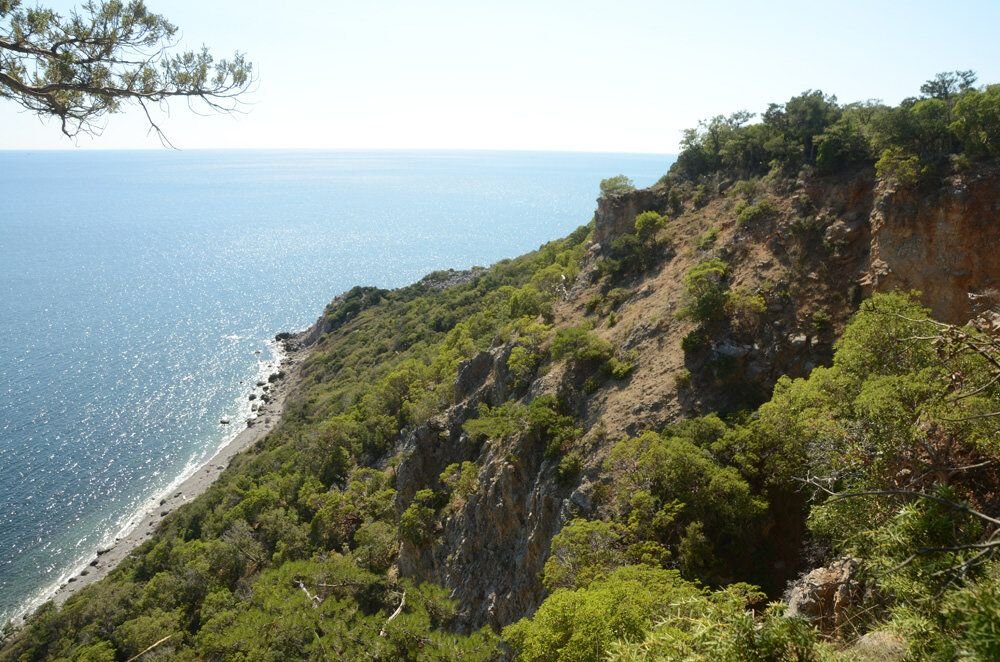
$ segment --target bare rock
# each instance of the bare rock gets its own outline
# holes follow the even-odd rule
[[[483,401],[491,406],[495,406],[505,401],[511,392],[513,381],[507,368],[507,362],[514,345],[509,343],[480,353],[459,365],[455,388],[455,397],[456,401],[467,400]]]
[[[810,343],[810,338],[805,334],[800,333],[796,334],[790,334],[788,337],[788,341],[791,346],[799,349],[808,347]]]
[[[810,571],[791,584],[785,595],[787,606],[785,616],[803,618],[811,622],[824,633],[834,635],[839,634],[841,628],[848,620],[850,608],[858,603],[863,595],[863,590],[858,576],[859,560],[854,558],[846,557],[837,560],[826,566]]]
[[[646,211],[666,212],[668,206],[667,191],[662,188],[653,187],[599,198],[595,218],[594,241],[602,246],[610,246],[614,238],[633,231],[636,215]]]
[[[493,363],[490,352],[484,351],[459,365],[455,387],[455,394],[456,400],[462,400],[473,394],[486,380],[490,373]]]
[[[996,194],[1000,181],[1000,168],[991,168],[967,177],[955,177],[950,183],[933,192],[891,188],[882,184],[877,192],[878,198],[870,220],[872,235],[869,270],[863,284],[875,291],[918,289],[937,320],[964,325],[975,313],[966,293],[1000,287],[1000,253],[995,247],[1000,244],[1000,203]]]

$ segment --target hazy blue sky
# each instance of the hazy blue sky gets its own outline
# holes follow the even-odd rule
[[[185,46],[209,45],[219,55],[242,49],[255,62],[260,80],[245,116],[196,117],[177,106],[162,125],[178,147],[381,148],[472,148],[650,152],[676,152],[681,130],[706,117],[743,108],[756,112],[811,87],[835,94],[844,102],[877,97],[891,103],[917,93],[920,83],[940,70],[976,69],[982,82],[1000,82],[1000,0],[887,2],[877,0],[824,2],[622,1],[373,1],[147,0],[147,5],[180,25]],[[75,144],[61,136],[55,123],[44,124],[0,100],[0,148],[70,148]],[[80,148],[158,147],[139,114],[112,116],[102,138],[77,140]],[[66,9],[75,3],[60,0],[46,4]]]

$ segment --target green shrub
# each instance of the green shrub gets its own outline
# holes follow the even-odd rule
[[[829,312],[825,309],[819,309],[814,312],[811,318],[813,329],[818,334],[826,333],[832,329],[832,318]]]
[[[704,328],[699,327],[685,335],[681,342],[681,347],[685,354],[695,353],[707,349],[711,346],[711,337]]]
[[[371,572],[381,574],[387,572],[396,559],[399,545],[396,528],[386,522],[377,521],[364,524],[359,527],[355,535],[356,548],[352,554],[360,565]]]
[[[617,287],[604,294],[598,294],[588,300],[585,304],[585,308],[588,313],[595,313],[599,315],[607,315],[618,309],[632,294],[632,290],[625,288]]]
[[[613,239],[611,243],[611,254],[621,261],[625,269],[633,269],[638,265],[639,259],[643,252],[644,244],[636,234],[632,233],[625,233]]]
[[[528,348],[520,346],[515,346],[511,351],[508,357],[507,364],[508,369],[511,375],[514,379],[515,388],[523,387],[528,384],[538,368],[541,358],[538,353]]]
[[[634,361],[622,360],[612,356],[608,361],[608,368],[611,375],[614,379],[619,380],[625,379],[627,377],[632,373],[636,365]]]
[[[627,300],[632,296],[632,290],[618,287],[611,290],[607,293],[606,300],[610,310],[616,310]]]
[[[821,238],[824,230],[821,220],[814,215],[810,214],[796,216],[790,223],[789,227],[791,231],[799,240],[804,242]]]
[[[602,364],[608,361],[613,355],[613,349],[610,343],[591,332],[589,328],[581,325],[558,330],[551,346],[551,352],[554,359],[559,360],[565,358],[576,362],[588,364]]]
[[[683,368],[675,375],[674,382],[675,388],[679,390],[685,389],[691,387],[693,376],[689,369]],[[686,348],[685,351],[689,351]]]
[[[922,161],[919,156],[909,153],[900,148],[888,148],[882,152],[876,164],[876,173],[879,178],[885,180],[891,180],[905,187],[913,186],[919,183],[928,173],[929,169]]]
[[[532,284],[528,284],[516,290],[510,295],[509,304],[510,317],[515,319],[521,317],[532,317],[542,316],[546,321],[551,322],[552,312],[552,298],[550,294],[545,294]]]
[[[775,216],[778,210],[775,204],[768,198],[764,198],[754,203],[740,202],[736,208],[736,212],[737,224],[742,227],[767,220]]]
[[[646,211],[637,215],[634,222],[634,231],[639,240],[644,243],[648,243],[654,240],[657,233],[666,226],[667,218],[654,211]]]
[[[490,408],[486,403],[480,403],[478,410],[479,414],[477,418],[470,418],[463,423],[463,429],[474,441],[489,440],[504,440],[527,430],[527,407],[519,402],[508,401],[499,406]]]
[[[599,278],[613,281],[619,279],[626,270],[626,262],[620,259],[612,257],[604,257],[599,260],[596,265]]]
[[[612,480],[611,508],[617,522],[627,522],[631,532],[638,538],[658,543],[681,559],[703,559],[697,572],[690,568],[689,578],[712,582],[723,581],[734,564],[745,556],[743,545],[751,543],[756,535],[754,523],[763,515],[766,503],[754,494],[750,486],[734,468],[722,465],[690,440],[679,437],[666,437],[647,431],[639,437],[623,440],[612,447],[604,468]]]
[[[756,292],[752,293],[741,289],[735,289],[727,293],[724,309],[732,327],[738,331],[750,332],[760,326],[762,317],[766,310],[766,302],[762,294]]]
[[[550,395],[544,395],[536,398],[528,405],[527,418],[531,431],[546,441],[546,457],[555,458],[569,451],[571,447],[583,434],[582,429],[576,426],[575,421],[572,416],[562,414],[557,399]]]
[[[423,546],[427,544],[433,539],[438,520],[437,513],[437,508],[440,498],[433,490],[423,489],[416,493],[413,500],[400,517],[399,530],[400,538],[417,546]]]
[[[751,199],[757,196],[761,189],[761,184],[759,179],[743,179],[736,182],[726,191],[726,195],[730,197],[741,197]]]
[[[603,578],[626,563],[625,548],[621,527],[613,523],[596,520],[575,519],[570,521],[552,539],[549,556],[544,567],[542,580],[545,587],[550,591],[562,588],[577,588],[589,586],[594,580]]]
[[[551,353],[555,360],[566,358],[574,362],[578,369],[582,369],[588,377],[584,385],[584,391],[588,393],[595,392],[603,380],[610,376],[616,379],[623,379],[629,375],[634,368],[637,355],[633,353],[618,357],[610,343],[591,332],[587,326],[582,325],[559,330],[552,344]]]
[[[667,203],[669,212],[675,216],[682,214],[684,210],[683,197],[681,192],[676,188],[671,188],[667,195]]]
[[[959,139],[971,158],[988,158],[1000,156],[1000,90],[1000,85],[987,85],[982,91],[971,89],[964,93],[956,102],[953,109],[953,120],[949,127]]]
[[[698,185],[695,189],[691,199],[695,209],[699,209],[709,202],[709,194],[707,188],[703,185]]]
[[[603,197],[618,195],[629,192],[634,191],[635,187],[631,179],[623,175],[617,175],[612,177],[604,179],[600,183],[600,192]]]
[[[706,322],[719,319],[723,316],[728,287],[725,280],[729,265],[719,259],[710,259],[697,264],[686,273],[683,279],[684,291],[680,316],[700,322]]]
[[[500,441],[508,439],[520,434],[533,434],[546,443],[546,457],[554,458],[569,450],[573,442],[582,435],[582,431],[576,426],[573,418],[561,413],[558,401],[552,395],[543,395],[534,399],[528,405],[510,401],[493,408],[483,403],[479,405],[479,418],[466,420],[462,428],[475,440],[487,439]]]
[[[534,660],[588,662],[611,660],[768,660],[787,662],[828,658],[830,651],[819,644],[816,631],[802,620],[782,618],[780,609],[774,607],[756,616],[753,608],[763,603],[766,597],[753,586],[736,584],[719,591],[710,592],[681,578],[677,572],[642,566],[625,566],[583,588],[560,588],[553,592],[531,618],[520,621],[503,629],[503,637],[520,661]]]
[[[717,227],[712,226],[698,237],[697,242],[696,242],[699,249],[703,250],[707,250],[713,246],[718,239],[719,231]]]
[[[583,464],[583,458],[581,453],[578,449],[574,449],[564,455],[559,461],[557,472],[557,477],[561,485],[570,485],[579,475],[582,470]]]
[[[688,604],[702,594],[699,589],[682,581],[676,572],[643,568],[625,567],[583,589],[561,589],[554,592],[530,620],[523,620],[505,629],[502,634],[520,660],[540,660],[594,662],[604,659],[617,640],[633,641],[641,640],[645,633],[670,613],[686,613]]]
[[[445,485],[449,495],[447,510],[453,512],[460,509],[471,495],[475,492],[478,485],[479,469],[475,462],[466,461],[460,464],[454,463],[449,465],[440,476],[439,480]]]
[[[894,107],[871,101],[844,104],[816,89],[807,91],[780,104],[770,104],[758,122],[751,123],[752,114],[744,111],[714,117],[683,133],[682,150],[664,182],[674,190],[683,184],[704,186],[739,178],[726,194],[751,198],[758,196],[760,176],[793,177],[805,166],[815,167],[815,171],[823,176],[879,161],[879,178],[892,179],[905,186],[915,184],[933,173],[944,173],[943,165],[958,154],[973,160],[995,158],[1000,152],[995,136],[1000,134],[1000,86],[991,85],[978,89],[974,88],[975,75],[968,71],[943,73],[920,88],[925,97],[908,97]],[[692,198],[698,208],[700,197],[696,191]],[[941,83],[942,79],[960,84]]]
[[[612,240],[610,246],[610,256],[599,263],[599,273],[614,280],[629,272],[641,271],[649,268],[654,264],[657,253],[661,246],[658,236],[666,224],[667,218],[654,211],[646,211],[637,215],[634,221],[633,232],[621,234]]]
[[[817,148],[816,166],[820,173],[830,174],[856,163],[870,162],[872,157],[871,146],[865,133],[864,122],[859,112],[845,114],[816,138]]]

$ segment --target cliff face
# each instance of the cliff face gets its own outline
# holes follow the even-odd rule
[[[592,245],[578,278],[555,306],[555,326],[593,323],[597,334],[638,359],[630,377],[582,395],[570,371],[555,366],[522,393],[512,393],[506,363],[510,345],[483,353],[460,367],[455,404],[447,413],[403,436],[397,476],[397,506],[401,511],[419,488],[441,489],[438,476],[449,464],[472,460],[480,468],[476,490],[461,503],[450,509],[434,546],[403,545],[398,566],[403,575],[435,581],[449,588],[458,600],[465,627],[504,626],[533,611],[545,596],[540,577],[554,535],[574,516],[602,516],[603,461],[612,442],[687,416],[752,408],[767,398],[780,375],[802,376],[831,360],[833,343],[863,297],[864,289],[919,288],[936,315],[953,322],[969,319],[969,292],[994,287],[1000,272],[997,173],[963,177],[934,192],[897,191],[878,184],[870,168],[831,178],[809,177],[757,191],[747,199],[772,201],[774,213],[745,223],[737,219],[740,199],[721,185],[702,208],[689,203],[683,213],[669,216],[667,236],[652,267],[613,284],[622,299],[610,314],[595,313],[593,302],[607,296],[610,285],[601,279],[600,266],[614,239],[632,231],[635,215],[648,210],[667,214],[667,192],[654,188],[598,200]],[[461,428],[482,401],[494,407],[508,399],[527,399],[545,393],[568,397],[584,426],[583,467],[571,483],[559,482],[555,463],[545,459],[543,448],[524,435],[505,443],[473,444]],[[684,275],[696,264],[710,257],[722,258],[729,266],[727,278],[729,289],[760,297],[766,308],[752,319],[712,326],[707,347],[685,352],[680,343],[696,326],[680,317]],[[767,551],[774,566],[760,569],[755,579],[775,594],[801,570],[803,504],[791,495],[771,513],[771,527],[787,532],[778,548]]]
[[[597,208],[595,212],[595,221],[594,242],[601,245],[607,244],[616,237],[631,231],[636,215],[645,211],[666,209],[667,195],[665,189],[653,187],[616,195],[600,197],[597,201]]]
[[[402,510],[418,488],[441,487],[437,479],[449,464],[471,461],[480,467],[477,490],[450,508],[437,544],[420,547],[404,542],[399,559],[400,574],[430,579],[449,588],[459,603],[462,622],[470,629],[487,623],[499,627],[513,622],[536,607],[544,597],[539,579],[551,541],[565,519],[568,491],[556,481],[554,463],[545,459],[543,445],[527,435],[509,441],[474,443],[462,429],[463,422],[475,416],[479,403],[497,407],[510,397],[511,379],[506,364],[512,348],[509,344],[478,355],[461,366],[455,391],[459,402],[442,415],[408,433],[401,441],[401,459],[397,473],[397,509]]]
[[[996,195],[1000,184],[1000,171],[994,170],[953,177],[937,190],[926,192],[896,189],[881,184],[877,192],[877,201],[870,220],[872,238],[870,270],[865,284],[878,291],[897,289],[917,289],[923,293],[923,300],[937,318],[952,323],[964,323],[974,315],[974,297],[1000,287],[1000,198]]]

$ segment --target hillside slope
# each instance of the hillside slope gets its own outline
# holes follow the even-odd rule
[[[990,658],[1000,613],[1000,581],[995,561],[1000,500],[1000,317],[997,313],[1000,177],[992,142],[966,136],[940,155],[885,128],[934,98],[873,111],[806,93],[760,124],[721,123],[691,136],[671,173],[650,190],[606,189],[591,223],[533,253],[470,272],[439,272],[398,291],[359,286],[334,300],[311,329],[284,342],[307,350],[278,428],[230,466],[204,496],[164,518],[158,532],[107,579],[83,590],[60,609],[47,604],[18,632],[5,632],[0,659],[128,659],[153,646],[143,659],[283,660],[288,659],[815,659]],[[796,113],[803,103],[823,110],[825,121],[804,134]],[[956,116],[971,96],[1000,97],[995,87],[964,91],[947,102]],[[809,569],[788,595],[789,609],[766,606]]]
[[[924,235],[911,203],[899,210],[890,202],[895,192],[878,189],[872,171],[865,169],[835,177],[812,177],[774,187],[758,183],[750,195],[730,190],[697,209],[674,210],[661,233],[651,268],[610,281],[599,277],[607,249],[643,211],[668,214],[667,190],[662,186],[600,200],[593,233],[605,241],[586,243],[587,253],[575,282],[553,304],[552,323],[555,330],[587,325],[620,354],[634,357],[634,368],[625,379],[608,381],[589,392],[573,365],[554,365],[523,391],[512,388],[508,362],[516,340],[485,350],[459,367],[454,407],[402,436],[396,486],[399,510],[421,489],[443,490],[439,477],[450,464],[472,461],[479,469],[477,490],[442,521],[442,533],[432,546],[403,545],[400,561],[402,573],[445,585],[467,611],[467,625],[504,626],[535,608],[544,594],[540,579],[551,539],[571,517],[604,517],[597,495],[608,486],[604,463],[614,442],[683,419],[716,412],[724,414],[755,408],[767,400],[780,376],[806,376],[814,367],[831,364],[834,342],[864,297],[875,291],[935,283],[923,301],[944,313],[940,318],[961,321],[974,317],[969,293],[990,291],[1000,278],[994,246],[1000,245],[1000,224],[994,223],[1000,180],[994,172],[965,177],[977,183],[971,193],[962,188],[963,177],[925,195],[926,203],[952,209],[956,197],[969,213],[956,213]],[[581,438],[569,452],[580,458],[577,474],[567,479],[539,439],[526,435],[498,444],[474,445],[462,426],[482,402],[494,407],[518,396],[527,401],[546,395],[557,397],[580,425]],[[760,298],[761,308],[737,313],[743,317],[714,321],[705,345],[687,353],[681,345],[698,323],[676,317],[684,302],[683,276],[708,259],[721,259],[728,265],[725,280],[729,290]],[[741,576],[767,588],[775,598],[803,567],[801,498],[787,496],[799,502],[793,513],[775,512],[772,524],[786,530],[778,549],[767,553],[770,568],[760,567]],[[736,208],[747,198],[772,201],[774,212],[749,224],[738,222]],[[952,243],[949,262],[907,258],[907,252],[942,250],[937,236],[966,237]],[[885,268],[886,246],[910,245],[894,253],[894,269]]]

